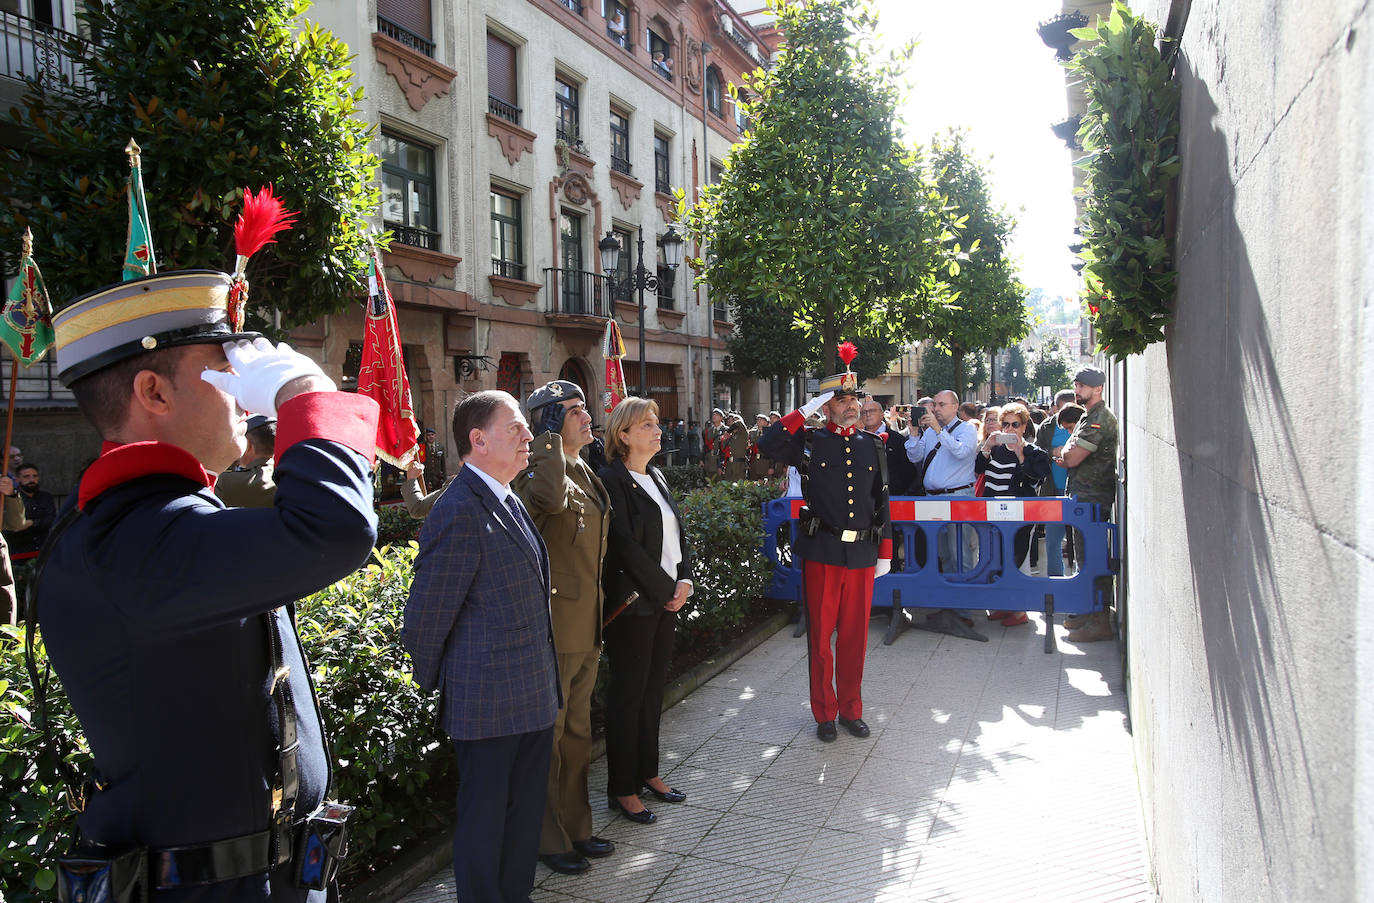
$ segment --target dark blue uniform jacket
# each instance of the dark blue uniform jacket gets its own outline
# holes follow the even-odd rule
[[[331,774],[309,673],[286,605],[344,577],[366,561],[376,536],[370,464],[376,436],[377,406],[369,397],[316,392],[291,399],[279,411],[276,507],[228,510],[212,492],[213,480],[187,451],[163,443],[110,444],[82,478],[78,501],[84,511],[55,545],[42,577],[39,604],[41,628],[50,658],[93,750],[97,773],[109,788],[95,793],[78,821],[86,839],[113,846],[176,847],[226,839],[268,829],[279,723],[271,697],[267,617],[278,620],[299,720],[301,786],[295,812],[304,817],[324,798]],[[306,900],[283,870],[237,881],[154,893],[156,901]]]

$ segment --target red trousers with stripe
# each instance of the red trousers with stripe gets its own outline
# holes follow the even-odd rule
[[[811,708],[817,722],[832,721],[838,716],[850,719],[862,718],[861,685],[865,659],[874,575],[874,567],[856,569],[809,561],[804,561],[804,581],[808,623],[808,642]],[[836,637],[832,656],[831,636]]]

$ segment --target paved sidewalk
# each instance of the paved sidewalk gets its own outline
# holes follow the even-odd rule
[[[861,741],[843,731],[832,745],[816,741],[808,703],[805,643],[787,627],[664,715],[662,733],[664,777],[689,797],[683,805],[646,800],[660,820],[642,827],[605,810],[605,759],[593,763],[591,782],[596,834],[616,841],[618,851],[581,876],[563,876],[538,866],[534,902],[764,903],[944,903],[948,901],[1151,901],[1139,826],[1139,807],[1116,643],[1069,645],[1059,627],[1060,652],[1043,654],[1044,620],[1033,615],[1030,624],[1009,628],[980,623],[992,642],[979,643],[912,630],[891,646],[881,645],[883,617],[872,620],[864,685],[865,717],[874,735]],[[455,898],[447,868],[406,898],[405,903],[447,903]]]

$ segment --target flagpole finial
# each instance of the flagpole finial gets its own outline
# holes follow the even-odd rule
[[[131,167],[137,167],[141,165],[140,157],[141,149],[132,136],[125,148],[125,152],[130,158],[130,163]]]
[[[22,257],[31,257],[33,249],[33,236],[30,228],[26,226],[22,239]]]

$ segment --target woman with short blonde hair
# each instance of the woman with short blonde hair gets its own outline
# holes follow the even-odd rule
[[[607,460],[611,461],[626,457],[628,450],[627,442],[622,433],[629,429],[630,425],[644,418],[647,411],[657,417],[659,412],[655,400],[636,397],[628,397],[621,401],[612,411],[606,429],[605,443]]]

